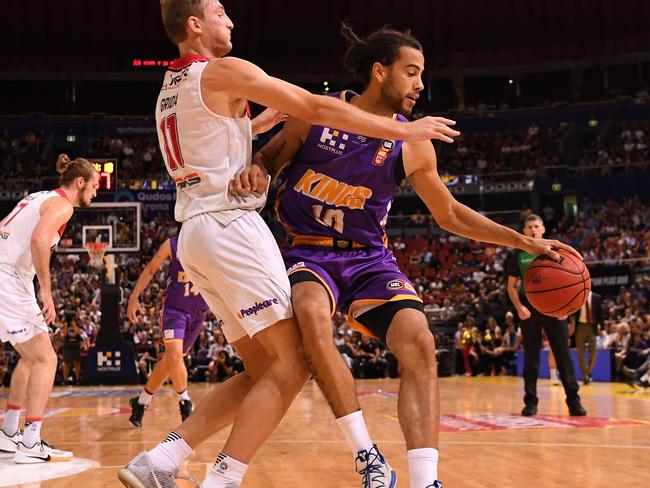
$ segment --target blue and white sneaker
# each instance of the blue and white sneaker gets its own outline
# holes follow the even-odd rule
[[[375,444],[369,451],[359,451],[355,463],[357,472],[362,476],[362,488],[395,488],[397,480],[396,472],[392,469],[378,449]]]

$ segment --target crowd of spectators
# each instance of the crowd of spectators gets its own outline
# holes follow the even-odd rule
[[[0,176],[3,182],[3,189],[24,189],[26,182],[40,182],[44,178],[55,178],[54,163],[59,152],[67,152],[71,155],[89,158],[110,158],[118,160],[118,180],[122,188],[129,188],[133,185],[146,185],[146,181],[158,180],[164,185],[173,188],[164,166],[155,134],[144,136],[140,134],[97,135],[63,147],[53,133],[44,132],[28,132],[22,135],[10,135],[8,131],[0,131]]]
[[[515,353],[519,347],[517,321],[507,296],[504,266],[508,250],[498,246],[482,244],[442,232],[406,238],[396,237],[390,244],[400,266],[410,278],[424,302],[425,310],[432,324],[459,324],[447,347],[455,351],[455,371],[460,374],[513,374]],[[91,266],[86,255],[58,254],[53,258],[52,275],[58,319],[51,328],[52,339],[60,360],[57,383],[76,382],[82,377],[81,362],[88,350],[95,344],[101,323],[100,300],[101,271]],[[559,221],[552,235],[583,250],[587,262],[611,262],[626,259],[647,267],[650,256],[650,207],[637,197],[618,201],[582,201],[577,218]],[[646,279],[621,290],[618,295],[603,297],[605,327],[599,334],[598,347],[611,348],[617,372],[621,373],[624,367],[638,367],[648,343],[650,285]],[[135,350],[141,381],[145,380],[164,350],[160,325],[160,312],[163,305],[167,270],[165,266],[156,273],[141,297],[141,304],[146,311],[135,325],[129,322],[123,308],[122,337]],[[344,314],[336,314],[333,324],[333,338],[353,374],[359,378],[373,378],[398,375],[399,368],[394,357],[379,341],[362,335],[350,327]],[[243,364],[222,333],[219,320],[210,315],[199,338],[186,358],[188,370],[193,381],[222,381],[242,370]],[[144,267],[164,240],[177,232],[177,224],[158,217],[143,224],[141,253],[117,254],[120,284],[125,291],[125,303],[134,284]],[[9,346],[5,344],[6,350],[0,353],[0,381],[8,382],[15,358]],[[440,348],[445,344],[444,333],[436,333]]]
[[[612,137],[591,141],[584,150],[578,163],[580,167],[600,166],[600,174],[610,174],[616,166],[635,165],[638,169],[646,171],[650,162],[650,120],[638,120],[613,124],[609,132]]]
[[[509,173],[518,172],[529,178],[533,178],[539,169],[545,166],[552,166],[560,164],[560,142],[568,125],[561,125],[543,128],[533,124],[526,129],[465,133],[458,137],[453,145],[440,145],[438,149],[438,156],[440,160],[440,170],[443,174],[456,175],[463,175],[476,174],[480,176],[489,175],[493,178],[498,178],[498,173]]]
[[[408,218],[413,225],[426,227],[427,232],[414,237],[393,239],[390,244],[400,266],[411,279],[424,302],[426,312],[435,324],[460,324],[452,342],[457,358],[456,370],[463,374],[490,374],[513,373],[513,355],[519,346],[516,329],[517,317],[508,314],[511,308],[506,291],[504,264],[508,251],[498,246],[485,245],[436,230],[427,215],[418,212]],[[629,259],[632,267],[647,266],[650,255],[650,207],[637,197],[615,201],[581,201],[578,216],[568,216],[557,222],[550,234],[582,250],[586,262],[614,263]],[[100,301],[101,272],[90,265],[86,255],[64,254],[54,256],[52,270],[58,318],[52,328],[52,338],[60,360],[57,382],[78,381],[83,374],[80,365],[85,354],[95,343],[101,322]],[[553,164],[562,127],[547,129],[532,126],[524,131],[466,134],[452,146],[445,146],[445,171],[449,173],[489,173],[509,170],[534,171],[540,164]],[[637,367],[648,338],[648,281],[625,288],[618,296],[604,296],[606,324],[599,339],[599,345],[613,349],[617,371],[625,367]],[[157,272],[140,300],[147,313],[134,324],[129,323],[123,310],[122,336],[135,352],[142,382],[163,353],[159,318],[165,290],[166,268]],[[221,381],[242,370],[242,362],[223,335],[217,317],[210,316],[201,335],[187,357],[187,368],[193,381]],[[368,378],[398,375],[398,367],[394,358],[379,341],[363,336],[349,327],[345,317],[338,314],[333,325],[334,340],[355,377]],[[117,155],[120,159],[120,178],[157,177],[163,174],[159,151],[154,137],[126,136],[117,137],[102,136],[91,139],[87,155]],[[1,175],[6,183],[24,177],[52,174],[50,166],[44,167],[43,158],[51,142],[46,135],[29,134],[23,138],[13,139],[5,132],[0,134]],[[159,217],[142,225],[142,252],[116,256],[125,298],[162,241],[177,232],[177,225]],[[621,126],[619,153],[629,160],[648,159],[649,122]],[[0,383],[7,382],[16,359],[9,347],[0,353]],[[81,238],[73,223],[69,230],[75,242]]]
[[[118,177],[122,188],[144,187],[152,180],[159,181],[158,186],[173,188],[165,170],[155,134],[99,134],[81,137],[64,147],[60,141],[62,134],[54,135],[43,130],[11,135],[7,130],[0,130],[0,175],[7,190],[9,185],[23,185],[21,181],[52,177],[53,162],[60,150],[91,158],[116,158],[118,162]],[[440,173],[451,175],[477,175],[489,180],[512,178],[513,173],[532,179],[542,167],[561,165],[567,160],[562,142],[573,125],[564,122],[550,127],[541,127],[533,123],[528,128],[464,133],[451,145],[439,145]],[[647,165],[650,160],[650,119],[627,121],[613,121],[599,138],[583,142],[586,146],[579,148],[581,155],[577,163],[579,167],[600,166],[599,171],[605,175],[616,166],[635,164]]]

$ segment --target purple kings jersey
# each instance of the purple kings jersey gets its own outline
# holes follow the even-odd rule
[[[177,256],[177,252],[178,236],[170,237],[171,253],[171,259],[167,281],[167,293],[164,305],[181,311],[193,313],[199,309],[207,309],[208,307],[206,303],[188,279],[186,274]]]
[[[401,162],[400,153],[403,141],[384,140],[362,136],[323,126],[312,126],[300,151],[288,167],[286,182],[280,191],[276,203],[276,212],[280,221],[292,237],[305,236],[328,237],[356,242],[369,247],[386,246],[385,224],[392,202],[399,188],[398,182],[403,178],[403,168],[398,167]],[[349,97],[352,92],[343,92],[334,96]],[[403,116],[397,115],[398,120],[407,121]]]

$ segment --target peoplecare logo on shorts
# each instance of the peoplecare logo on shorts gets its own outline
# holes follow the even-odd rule
[[[241,309],[237,315],[242,320],[246,317],[256,315],[266,309],[275,305],[279,304],[279,300],[276,298],[270,298],[261,302],[256,302],[252,307],[245,309]]]

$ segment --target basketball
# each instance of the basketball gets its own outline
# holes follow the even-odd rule
[[[583,261],[563,250],[559,250],[560,260],[556,262],[546,255],[537,257],[525,273],[524,282],[524,290],[527,298],[532,306],[541,313],[553,317],[564,317],[579,311],[588,296],[591,286],[591,280],[589,272]]]

